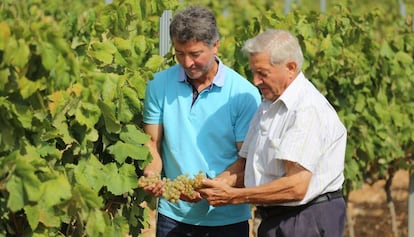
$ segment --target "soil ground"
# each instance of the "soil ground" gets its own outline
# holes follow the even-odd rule
[[[384,189],[385,181],[381,180],[373,184],[363,184],[361,188],[350,193],[348,203],[348,214],[350,215],[353,225],[354,237],[395,237],[392,228],[392,224],[391,213],[386,200],[386,194]],[[392,197],[394,202],[397,226],[398,237],[408,237],[408,198],[409,176],[408,171],[398,171],[395,176],[391,187],[392,193]],[[144,230],[142,237],[155,237],[154,227],[155,223],[154,216],[154,212],[151,212],[151,228]],[[344,237],[351,237],[350,232],[352,229],[348,221]],[[254,219],[250,221],[252,229],[251,237],[255,237],[254,230],[255,224],[259,221]]]
[[[386,194],[384,189],[385,181],[381,180],[371,185],[365,183],[361,188],[350,193],[348,204],[348,211],[352,217],[354,224],[354,229],[355,237],[395,237],[392,228],[392,224],[391,213],[386,200]],[[406,171],[399,171],[395,174],[391,188],[391,194],[394,203],[396,220],[397,224],[398,237],[408,237],[408,205],[409,173]],[[350,234],[348,229],[344,237],[349,237]]]

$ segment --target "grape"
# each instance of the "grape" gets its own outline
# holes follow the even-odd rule
[[[194,181],[193,185],[194,189],[198,189],[202,187],[202,183],[203,179],[207,178],[206,177],[202,172],[201,170],[196,176],[195,174],[193,181],[194,179]]]
[[[188,174],[183,174],[178,176],[173,180],[166,178],[161,179],[159,175],[153,175],[145,177],[146,176],[141,176],[138,180],[138,187],[143,187],[161,182],[164,182],[164,191],[162,197],[171,202],[176,203],[179,199],[181,194],[184,194],[191,198],[195,198],[197,194],[196,189],[202,188],[202,180],[206,177],[201,170],[198,174],[194,175],[194,178],[190,178]]]
[[[138,187],[144,187],[153,184],[155,184],[161,181],[161,179],[159,175],[153,174],[154,175],[145,176],[141,176],[138,180]]]

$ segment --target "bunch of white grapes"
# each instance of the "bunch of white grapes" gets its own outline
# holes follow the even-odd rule
[[[202,187],[202,181],[205,177],[201,170],[198,174],[194,175],[194,178],[190,178],[188,174],[185,174],[178,176],[173,180],[166,178],[161,179],[159,175],[141,176],[138,180],[138,187],[143,187],[161,182],[164,182],[164,191],[162,197],[171,202],[177,202],[179,199],[181,194],[185,194],[187,196],[191,198],[195,198],[197,194],[195,190]]]

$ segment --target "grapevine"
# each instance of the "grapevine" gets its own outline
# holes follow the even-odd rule
[[[176,203],[179,199],[181,194],[184,194],[191,198],[195,198],[197,194],[196,190],[202,187],[202,181],[205,177],[201,170],[198,174],[194,175],[194,178],[190,178],[188,174],[183,174],[178,176],[173,180],[166,178],[162,178],[158,175],[142,176],[138,179],[138,187],[144,187],[150,185],[156,184],[160,182],[164,182],[164,191],[162,197],[171,202]]]
[[[137,188],[137,176],[152,159],[146,144],[149,138],[143,131],[141,120],[146,82],[153,78],[153,73],[176,63],[170,54],[166,54],[164,62],[157,49],[160,39],[158,21],[164,10],[176,10],[189,0],[138,1],[126,0],[104,5],[103,0],[73,1],[67,6],[63,0],[54,0],[52,5],[47,1],[1,1],[0,28],[0,153],[0,236],[19,236],[36,234],[40,236],[73,235],[92,236],[116,233],[123,236],[138,237],[149,217],[146,207],[140,205],[144,191]],[[220,57],[223,62],[250,80],[253,76],[249,69],[247,58],[240,49],[246,40],[266,28],[290,28],[299,38],[304,47],[304,72],[333,104],[347,128],[348,134],[344,193],[348,193],[362,184],[368,177],[373,182],[382,177],[393,177],[388,171],[413,169],[414,140],[413,135],[414,99],[412,74],[414,70],[413,55],[414,36],[411,24],[400,17],[398,11],[387,11],[385,15],[381,9],[391,10],[395,4],[390,1],[373,11],[370,5],[351,0],[346,5],[330,4],[331,9],[322,14],[316,12],[298,11],[283,15],[283,1],[248,1],[240,12],[236,1],[226,1],[227,14],[222,14],[223,0],[200,0],[216,13],[223,33]],[[176,189],[169,179],[155,176],[138,185],[143,187],[158,182]],[[405,1],[407,13],[413,12],[413,1]],[[193,190],[200,184],[202,179],[194,178]],[[297,5],[298,10],[314,6]],[[110,213],[105,205],[113,205]],[[278,13],[269,9],[282,9]],[[179,179],[187,180],[188,176]]]

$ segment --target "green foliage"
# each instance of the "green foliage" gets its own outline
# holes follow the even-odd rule
[[[152,1],[123,1],[105,6],[102,1],[94,1],[34,0],[30,1],[3,1],[0,5],[0,114],[0,191],[0,237],[9,234],[18,236],[27,235],[115,236],[138,235],[148,223],[148,215],[141,204],[144,200],[153,201],[136,186],[141,171],[151,159],[146,143],[149,137],[141,131],[142,102],[147,80],[151,79],[154,72],[165,66],[163,58],[157,55],[158,17],[166,7],[174,9],[175,1],[164,1],[156,3]]]
[[[138,236],[149,220],[147,210],[140,205],[143,201],[154,202],[136,185],[142,170],[151,159],[146,143],[149,137],[142,132],[141,120],[145,87],[154,73],[174,63],[171,51],[164,58],[158,55],[159,30],[159,18],[164,10],[182,8],[193,1],[120,0],[106,6],[102,1],[35,0],[23,1],[3,0],[0,5],[0,120],[0,236],[12,235],[55,236],[59,235],[82,236]],[[398,8],[387,1],[378,1],[379,9],[373,9],[359,1],[349,1],[342,6],[330,1],[326,13],[319,13],[308,0],[293,6],[291,12],[285,16],[282,1],[233,1],[203,0],[198,3],[208,6],[216,13],[221,33],[220,56],[223,61],[247,77],[251,78],[246,56],[239,51],[245,40],[270,27],[287,29],[297,34],[303,47],[306,61],[302,70],[332,103],[348,129],[348,142],[345,173],[347,192],[368,178],[374,180],[390,174],[397,169],[413,169],[412,159],[414,134],[412,122],[414,118],[413,85],[414,34],[411,30],[412,20],[399,15]],[[407,3],[408,14],[414,7]]]
[[[391,176],[398,169],[412,169],[414,165],[411,160],[413,149],[413,112],[413,65],[414,51],[413,46],[412,17],[414,6],[413,2],[405,1],[406,16],[402,16],[397,1],[378,0],[374,6],[368,1],[349,0],[345,2],[337,0],[327,1],[327,10],[321,14],[319,2],[306,0],[292,1],[289,14],[284,14],[285,1],[252,1],[248,0],[236,1],[205,0],[198,2],[213,9],[217,16],[222,38],[219,55],[223,61],[248,78],[252,78],[247,59],[241,51],[244,41],[269,28],[279,28],[291,31],[297,35],[304,50],[305,62],[302,70],[333,104],[348,129],[348,143],[345,172],[346,178],[346,192],[358,187],[364,181],[373,181]],[[193,1],[186,1],[190,5]]]
[[[345,173],[346,177],[346,192],[358,187],[363,181],[368,180],[374,181],[380,178],[386,178],[398,169],[413,169],[413,164],[410,158],[414,148],[413,139],[413,107],[413,87],[414,79],[412,75],[414,68],[413,60],[414,54],[413,44],[414,34],[411,30],[410,25],[405,23],[404,19],[389,21],[387,30],[382,29],[381,39],[375,26],[381,25],[386,18],[381,18],[386,13],[379,9],[365,14],[354,14],[347,6],[337,5],[330,14],[323,14],[315,12],[303,13],[297,10],[292,11],[287,15],[281,15],[271,11],[254,18],[249,24],[237,28],[235,58],[240,59],[233,65],[238,71],[250,78],[251,74],[246,59],[240,52],[241,46],[245,40],[268,28],[278,28],[290,30],[298,36],[304,50],[305,62],[303,71],[331,102],[337,110],[348,131],[348,142]]]

